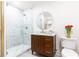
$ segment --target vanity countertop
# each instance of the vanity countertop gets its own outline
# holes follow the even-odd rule
[[[39,35],[50,36],[55,36],[57,34],[53,33],[54,34],[46,33],[32,33],[32,35]]]

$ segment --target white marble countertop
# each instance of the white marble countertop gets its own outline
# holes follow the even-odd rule
[[[55,36],[57,34],[53,33],[54,34],[50,33],[32,33],[32,35],[39,35],[50,36]]]

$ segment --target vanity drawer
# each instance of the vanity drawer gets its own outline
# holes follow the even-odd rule
[[[51,48],[53,44],[53,43],[52,39],[53,41],[52,37],[45,37],[44,42],[45,40],[45,47],[50,47]]]

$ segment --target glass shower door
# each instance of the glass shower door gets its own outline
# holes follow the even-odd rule
[[[5,14],[4,18],[5,16],[5,29],[6,27],[5,32],[5,36],[6,46],[6,50],[5,54],[7,54],[4,56],[9,57],[13,57],[18,55],[22,52],[23,44],[23,40],[21,31],[22,31],[23,18],[23,14],[22,16],[21,11],[14,7],[10,5],[5,3],[4,9],[5,8],[4,10]]]
[[[7,5],[6,3],[4,8],[5,8],[4,12],[5,10],[5,19],[6,17],[5,24],[6,30],[5,31],[5,35],[6,39],[5,37],[6,43],[6,56],[9,57],[13,57],[18,56],[18,55],[23,53],[24,52],[28,50],[26,49],[29,49],[31,45],[31,40],[32,26],[32,20],[31,9],[30,9],[23,11],[20,10],[13,6],[8,3]]]

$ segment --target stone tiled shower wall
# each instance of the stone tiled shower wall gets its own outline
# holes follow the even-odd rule
[[[24,44],[30,45],[31,47],[31,35],[33,28],[32,30],[33,23],[32,25],[33,21],[32,23],[33,20],[32,15],[32,10],[30,9],[26,9],[28,10],[24,11],[25,17],[24,15],[23,26],[23,34]]]

